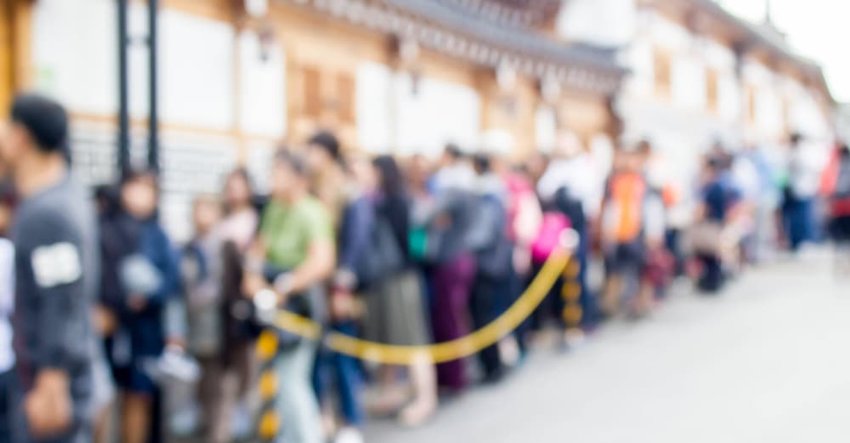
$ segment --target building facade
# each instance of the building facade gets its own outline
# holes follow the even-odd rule
[[[437,154],[450,140],[471,151],[485,144],[519,158],[539,148],[550,148],[560,130],[569,128],[589,140],[600,135],[616,139],[621,127],[612,107],[625,71],[617,65],[614,52],[583,44],[564,43],[552,32],[563,3],[557,0],[160,0],[159,67],[162,176],[165,193],[164,216],[170,226],[183,226],[193,194],[217,191],[222,173],[237,164],[245,164],[261,178],[272,153],[279,144],[297,145],[318,127],[336,130],[348,148],[373,152]],[[76,171],[90,184],[115,180],[117,85],[116,0],[0,0],[4,6],[0,20],[9,24],[0,43],[0,102],[6,103],[14,90],[35,88],[60,98],[73,116]],[[145,159],[147,107],[146,1],[130,1],[129,96],[133,159]]]
[[[770,23],[752,24],[735,17],[711,0],[570,0],[558,20],[557,31],[565,40],[587,40],[600,44],[620,47],[621,63],[632,71],[623,88],[617,107],[625,123],[624,140],[650,139],[670,162],[672,171],[684,180],[693,176],[698,154],[718,139],[733,147],[746,143],[777,144],[785,140],[790,133],[798,132],[826,144],[833,136],[833,103],[819,66],[793,53],[786,45],[783,37]]]

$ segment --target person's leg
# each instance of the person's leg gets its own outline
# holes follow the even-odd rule
[[[343,417],[347,426],[359,427],[363,425],[364,417],[361,394],[362,378],[358,361],[352,357],[337,353],[332,353],[331,359]],[[357,336],[357,326],[352,320],[335,325],[336,330],[350,336]]]
[[[122,395],[122,443],[148,443],[151,434],[153,402],[153,396],[147,393],[131,392],[124,392]]]
[[[496,305],[499,289],[492,278],[478,274],[476,277],[471,291],[470,302],[470,310],[473,323],[473,328],[477,330],[485,326],[494,319],[497,309]],[[481,350],[477,356],[482,368],[485,381],[490,381],[499,375],[501,364],[498,344],[494,344]]]
[[[433,316],[435,341],[439,343],[452,340],[461,337],[469,331],[468,320],[468,305],[471,280],[474,275],[474,260],[469,256],[463,256],[451,262],[439,265],[435,271],[434,279],[435,299],[435,311]],[[466,385],[465,367],[461,359],[437,365],[437,372],[439,384],[461,391]]]
[[[319,443],[323,442],[321,419],[318,404],[311,383],[312,367],[315,360],[317,344],[307,340],[303,340],[294,349],[282,351],[275,361],[278,375],[279,391],[277,402],[277,406],[281,421],[283,433],[283,441],[287,442],[308,443]]]
[[[15,376],[13,369],[0,374],[0,443],[12,443],[12,429],[13,419],[12,414],[14,410],[15,400],[16,396],[15,391],[17,384],[14,378]]]
[[[409,366],[409,377],[413,388],[414,398],[412,402],[399,413],[399,418],[402,423],[408,426],[417,426],[423,423],[434,414],[438,405],[437,388],[437,380],[435,366],[427,354],[423,354]]]

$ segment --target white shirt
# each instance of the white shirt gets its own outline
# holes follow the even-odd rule
[[[14,276],[14,246],[10,241],[4,238],[0,238],[0,372],[5,372],[10,370],[14,367],[15,361],[15,357],[13,349],[13,332],[11,324],[11,319],[14,309],[14,289],[15,285]]]
[[[592,159],[585,154],[580,154],[567,159],[561,159],[553,160],[540,179],[537,188],[540,198],[545,201],[551,201],[560,188],[567,187],[572,195],[581,200],[586,218],[592,218],[596,216],[599,210],[604,182],[599,177]]]

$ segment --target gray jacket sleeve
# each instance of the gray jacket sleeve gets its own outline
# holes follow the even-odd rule
[[[40,216],[38,223],[32,223],[23,227],[26,241],[18,258],[18,264],[22,269],[22,282],[18,285],[20,300],[28,305],[26,311],[28,315],[25,321],[32,322],[32,336],[28,338],[28,350],[30,358],[36,369],[52,368],[69,370],[86,361],[90,350],[87,336],[91,331],[90,315],[91,301],[87,296],[83,278],[85,270],[82,238],[81,233],[75,232],[58,217]]]

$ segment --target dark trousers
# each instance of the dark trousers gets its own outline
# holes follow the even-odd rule
[[[0,443],[12,443],[13,415],[17,402],[17,393],[18,383],[13,369],[0,374]]]
[[[786,201],[783,209],[785,228],[791,250],[796,252],[804,242],[814,240],[815,235],[814,220],[814,200],[811,198],[793,198]]]
[[[720,258],[713,255],[708,255],[700,254],[698,258],[702,266],[702,274],[698,281],[698,287],[703,291],[711,293],[717,292],[721,290],[725,282],[725,278]]]
[[[436,266],[433,273],[434,307],[432,318],[435,342],[439,343],[456,339],[470,333],[469,316],[469,304],[470,292],[476,272],[476,263],[474,257],[470,254],[462,254],[454,259]],[[438,384],[457,390],[463,389],[467,383],[464,365],[461,359],[437,365]]]
[[[364,414],[361,399],[362,374],[359,362],[355,358],[331,351],[320,350],[314,367],[313,382],[319,403],[323,405],[327,402],[327,397],[332,392],[331,388],[335,386],[338,396],[342,415],[346,425],[359,426],[363,424]],[[357,336],[357,325],[352,321],[335,322],[332,326],[332,330],[351,336]]]
[[[482,328],[504,313],[513,300],[512,293],[511,279],[509,275],[499,276],[482,275],[480,272],[476,277],[472,289],[470,301],[470,310],[472,317],[473,325],[476,330]],[[491,379],[498,376],[502,368],[501,358],[499,350],[498,342],[484,349],[477,355],[486,379]]]

